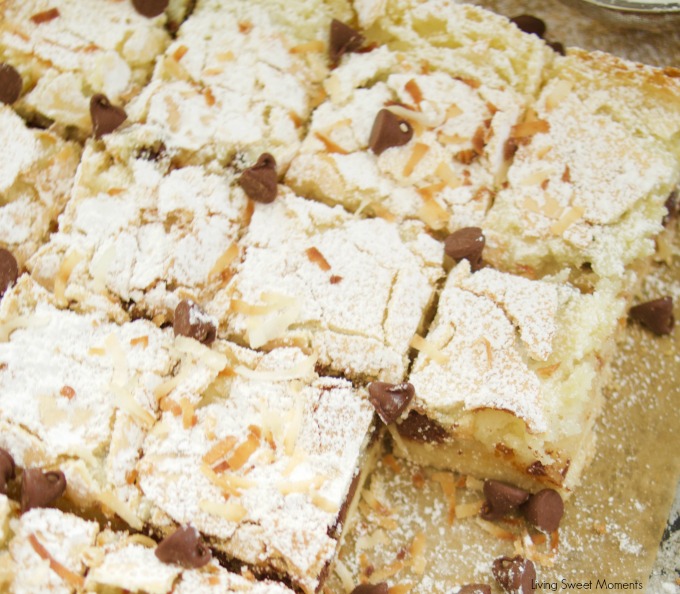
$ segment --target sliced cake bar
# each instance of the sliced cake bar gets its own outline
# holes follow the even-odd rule
[[[662,229],[662,221],[667,212],[665,202],[680,180],[680,86],[678,72],[671,69],[663,70],[629,62],[601,53],[570,50],[567,57],[556,59],[549,79],[532,111],[521,125],[523,138],[508,173],[508,186],[499,192],[483,226],[487,237],[486,259],[496,267],[535,277],[554,273],[567,266],[585,273],[594,272],[596,278],[620,278],[627,270],[639,270],[655,250],[654,239]]]
[[[11,252],[17,263],[17,270],[22,269],[25,263],[47,239],[70,194],[81,151],[80,147],[74,143],[64,141],[51,132],[28,128],[22,119],[6,106],[0,106],[0,247]]]
[[[118,159],[113,151],[99,150],[94,143],[86,148],[69,205],[61,219],[59,230],[28,265],[35,278],[55,293],[60,301],[82,310],[90,308],[109,308],[120,319],[126,319],[121,304],[161,323],[170,319],[178,302],[185,298],[204,303],[223,283],[222,273],[228,273],[229,265],[238,253],[235,243],[247,216],[248,200],[229,172],[210,174],[200,167],[173,168],[169,160],[148,147],[137,147],[126,143],[128,135],[123,131],[106,136],[107,142],[123,144],[128,154]]]
[[[143,15],[133,6],[151,4],[142,0],[7,0],[0,7],[0,61],[14,69],[22,77],[21,94],[15,106],[28,119],[43,127],[54,121],[63,131],[72,130],[79,137],[89,135],[92,129],[90,114],[90,100],[95,93],[103,93],[115,106],[129,101],[149,80],[156,57],[163,52],[171,38],[165,28],[166,18],[162,13],[151,18]],[[187,0],[181,0],[172,4],[176,15],[188,4]]]
[[[251,165],[263,151],[272,153],[283,171],[297,150],[311,110],[321,99],[321,83],[328,71],[328,31],[332,17],[344,20],[351,18],[352,12],[346,0],[287,3],[274,0],[241,1],[237,0],[199,0],[192,14],[181,27],[176,38],[159,61],[151,83],[128,109],[130,121],[139,123],[134,132],[141,138],[161,141],[177,162],[207,164],[215,160],[223,164],[236,160]]]
[[[531,489],[550,487],[568,493],[578,484],[582,470],[594,452],[594,423],[604,402],[601,390],[608,377],[608,366],[617,330],[626,317],[626,300],[618,295],[618,282],[602,282],[598,290],[586,295],[560,278],[532,280],[487,268],[471,273],[469,264],[465,259],[452,270],[440,297],[437,312],[408,379],[415,389],[415,397],[394,432],[398,453],[404,453],[424,464],[452,469],[483,478],[494,478]]]
[[[326,577],[356,495],[372,465],[372,457],[379,446],[372,411],[365,389],[356,389],[346,380],[318,376],[315,372],[316,357],[294,348],[280,348],[267,353],[258,353],[217,341],[211,351],[224,354],[226,365],[200,397],[189,417],[169,407],[147,437],[138,469],[138,484],[151,508],[151,526],[164,534],[173,532],[175,525],[193,524],[220,555],[246,564],[258,576],[275,576],[310,594],[319,590]]]
[[[206,308],[216,317],[227,320],[226,334],[255,348],[284,343],[300,344],[317,351],[321,368],[353,378],[402,381],[408,365],[409,345],[425,319],[435,292],[435,283],[442,275],[443,246],[426,233],[422,224],[414,221],[398,226],[381,219],[358,219],[338,206],[333,208],[297,197],[290,190],[280,187],[279,197],[271,204],[257,204],[247,231],[241,242],[242,256],[229,283]]]
[[[331,204],[341,204],[350,210],[391,219],[420,219],[433,229],[453,231],[465,226],[480,226],[497,190],[503,182],[511,153],[508,148],[514,126],[523,115],[526,98],[509,88],[487,86],[480,78],[468,78],[465,69],[456,70],[456,62],[448,63],[446,69],[432,67],[416,53],[404,53],[382,46],[365,53],[349,53],[324,82],[330,98],[314,111],[308,134],[286,177],[286,182],[301,195]]]

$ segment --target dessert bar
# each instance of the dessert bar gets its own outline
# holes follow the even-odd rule
[[[619,322],[625,322],[626,300],[618,295],[618,283],[602,281],[597,290],[585,295],[559,277],[531,280],[487,267],[472,273],[468,261],[463,259],[451,272],[442,291],[435,316],[409,377],[416,394],[394,432],[398,452],[430,466],[452,469],[481,478],[502,480],[532,490],[548,487],[568,493],[578,484],[581,472],[594,452],[594,423],[604,402],[601,390],[608,378],[608,364]]]
[[[80,159],[81,149],[77,144],[63,141],[52,132],[28,128],[22,119],[7,106],[0,106],[0,246],[11,253],[17,264],[17,270],[22,269],[25,263],[47,239],[66,203],[73,184],[73,178]]]
[[[312,108],[322,99],[321,83],[328,71],[328,30],[332,18],[351,19],[352,11],[345,0],[285,3],[274,0],[241,1],[235,0],[199,0],[193,12],[180,28],[177,37],[158,61],[152,81],[128,109],[129,121],[138,123],[134,131],[144,142],[161,141],[177,163],[209,164],[216,161],[223,165],[235,159],[251,165],[264,151],[271,153],[284,171],[297,149]]]
[[[167,400],[163,405],[167,409],[146,438],[138,468],[138,484],[150,506],[150,526],[160,533],[171,534],[176,525],[191,524],[197,528],[220,557],[247,565],[256,576],[277,578],[309,594],[317,592],[325,579],[348,518],[379,445],[373,419],[374,415],[365,389],[356,389],[346,380],[318,376],[315,372],[316,357],[295,348],[280,348],[261,354],[217,340],[212,347],[213,356],[222,355],[225,365],[204,392],[196,393],[189,414]],[[194,348],[207,349],[193,340]]]
[[[483,226],[487,237],[486,260],[496,267],[536,277],[557,272],[567,266],[585,273],[594,272],[595,279],[620,277],[627,271],[641,269],[655,250],[654,238],[662,231],[662,221],[667,214],[666,202],[680,180],[680,79],[676,70],[655,68],[625,61],[602,53],[570,49],[566,57],[556,59],[549,78],[532,111],[522,124],[527,135],[519,147],[509,170],[507,187],[499,192]]]
[[[101,143],[90,143],[85,150],[71,199],[61,220],[59,230],[28,265],[35,279],[53,291],[59,300],[81,310],[92,308],[107,309],[119,320],[125,319],[128,313],[121,308],[123,303],[133,316],[143,314],[159,323],[170,320],[179,300],[186,298],[199,302],[207,301],[220,285],[238,251],[235,242],[247,215],[248,200],[229,172],[211,174],[196,165],[175,170],[168,158],[153,152],[153,148],[129,146],[125,130],[105,136],[106,143],[123,144],[128,153],[117,159],[117,152],[101,150]]]
[[[6,0],[0,7],[0,61],[12,67],[21,77],[21,94],[16,104],[17,111],[36,124],[47,128],[53,121],[63,131],[82,137],[89,135],[92,129],[90,102],[93,95],[100,93],[117,106],[130,100],[149,80],[156,57],[163,52],[171,38],[165,28],[166,16],[156,11],[156,16],[145,16],[138,11],[149,12],[142,7],[151,3],[140,0]],[[177,16],[188,7],[188,0],[174,0],[173,11]]]
[[[480,226],[497,190],[503,182],[512,152],[508,151],[514,128],[522,117],[527,99],[510,88],[489,86],[476,77],[470,79],[464,67],[456,70],[457,62],[448,62],[446,69],[433,67],[416,52],[407,54],[381,46],[368,52],[347,54],[339,67],[332,71],[325,83],[329,98],[314,111],[307,136],[286,177],[286,182],[301,195],[331,204],[341,204],[351,211],[391,219],[420,219],[433,229],[451,231],[468,226]]]
[[[361,220],[342,209],[306,200],[281,187],[280,194],[272,204],[256,204],[247,232],[241,240],[242,258],[236,265],[234,276],[206,308],[219,319],[227,318],[227,336],[247,343],[252,348],[264,347],[269,344],[292,343],[312,348],[317,351],[321,368],[353,378],[401,382],[407,369],[410,343],[424,321],[435,293],[435,283],[442,276],[443,245],[427,234],[421,222],[413,221],[398,226],[379,218]]]

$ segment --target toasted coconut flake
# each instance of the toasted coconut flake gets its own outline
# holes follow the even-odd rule
[[[260,438],[261,434],[253,430],[253,428],[249,428],[249,433],[246,441],[236,448],[227,460],[227,462],[230,468],[235,471],[243,467],[249,459],[252,454],[260,447]]]
[[[504,529],[496,524],[485,520],[479,517],[478,516],[475,520],[480,526],[484,530],[497,538],[502,540],[513,541],[517,538],[517,535]]]
[[[487,369],[491,369],[493,364],[493,354],[492,347],[488,339],[482,336],[473,343],[474,345],[479,344],[483,345],[487,361]]]
[[[391,510],[387,506],[380,502],[373,492],[369,489],[365,489],[362,493],[362,497],[366,502],[372,510],[383,516],[389,516],[392,514]]]
[[[446,225],[449,219],[449,213],[434,199],[430,199],[425,202],[418,211],[417,217],[429,227],[434,230],[440,230],[446,227]]]
[[[121,500],[111,491],[106,491],[99,494],[98,499],[105,506],[112,511],[136,530],[141,530],[143,527],[143,522],[126,503]]]
[[[421,143],[416,143],[414,146],[410,156],[404,167],[403,172],[403,176],[408,177],[412,174],[419,162],[422,160],[429,150],[430,147],[428,145]]]
[[[211,278],[215,277],[223,273],[238,256],[239,254],[238,246],[236,244],[232,243],[216,261],[208,275]]]
[[[350,594],[354,590],[355,586],[352,576],[351,572],[349,570],[340,559],[336,559],[334,566],[334,570],[336,574],[340,580],[343,588],[346,594]]]
[[[194,407],[191,403],[187,398],[181,398],[179,405],[181,409],[182,415],[182,421],[184,429],[189,429],[196,424],[196,419],[195,414]]]
[[[414,109],[406,107],[400,104],[398,105],[387,105],[386,108],[397,116],[407,120],[412,124],[419,124],[426,128],[430,128],[434,127],[434,123],[428,118],[428,116]],[[414,126],[414,132],[416,131]]]
[[[212,465],[231,451],[237,442],[237,438],[232,436],[228,436],[215,444],[202,458],[202,460],[205,464]]]
[[[312,493],[311,498],[312,503],[318,508],[330,514],[336,515],[339,511],[340,507],[337,503],[330,500],[324,497],[318,493]]]
[[[407,457],[408,455],[408,451],[401,437],[396,429],[393,424],[387,425],[387,429],[397,449],[401,455]]]
[[[109,388],[115,394],[117,407],[123,410],[143,426],[147,428],[151,428],[155,422],[155,417],[147,410],[142,407],[134,398],[131,392],[127,389],[123,387],[115,385],[110,385]]]
[[[73,251],[65,257],[61,264],[55,277],[54,286],[54,293],[55,297],[59,303],[65,303],[65,289],[73,270],[79,262],[83,259],[83,255],[77,251]]]
[[[343,118],[345,119],[338,120],[329,126],[325,128],[324,133],[327,136],[334,131],[338,129],[352,125],[352,120],[348,118]]]
[[[240,495],[240,489],[252,487],[253,483],[245,479],[241,479],[232,475],[218,475],[208,464],[202,464],[200,468],[202,473],[211,482],[221,490],[225,496],[236,496]],[[244,484],[249,484],[245,488]]]
[[[460,518],[464,518],[476,516],[480,514],[484,501],[485,500],[481,499],[480,500],[473,502],[462,504],[457,505],[455,508],[456,517]]]
[[[385,207],[378,203],[371,202],[368,206],[372,209],[376,216],[385,220],[389,222],[395,222],[397,219],[397,217]]]
[[[449,509],[448,512],[448,518],[449,524],[452,524],[457,516],[456,511],[456,484],[454,474],[447,472],[437,472],[432,475],[432,478],[441,485],[442,490],[447,500]]]
[[[526,121],[513,126],[511,132],[511,136],[516,139],[531,137],[539,133],[547,133],[551,129],[548,120],[536,120]]]
[[[550,226],[550,231],[555,235],[562,235],[566,229],[574,223],[581,219],[585,211],[581,206],[575,206],[566,210],[558,220]]]
[[[328,262],[321,252],[315,247],[312,247],[306,250],[306,254],[309,260],[313,263],[317,265],[323,271],[328,271],[332,268]]]
[[[106,354],[106,350],[103,348],[97,347],[93,347],[88,350],[88,355],[95,356],[103,356]]]
[[[443,133],[442,131],[437,134],[437,139],[440,143],[444,145],[453,144],[458,144],[467,143],[470,139],[457,134],[449,135]]]
[[[323,41],[317,40],[306,42],[306,43],[299,44],[290,48],[289,51],[292,54],[314,53],[318,53],[326,51],[326,45]]]
[[[317,355],[313,354],[301,361],[292,368],[287,370],[265,371],[253,370],[240,365],[234,369],[237,375],[256,381],[288,381],[308,377],[314,373],[314,369],[317,359]]]
[[[356,544],[356,549],[359,551],[369,549],[373,549],[381,545],[385,545],[389,543],[389,541],[384,531],[379,528],[369,535],[363,535],[358,538]]]
[[[544,378],[551,377],[559,368],[561,364],[559,362],[552,365],[536,369],[536,374]]]
[[[296,447],[294,451],[290,457],[289,461],[287,465],[282,472],[282,476],[286,477],[290,476],[295,469],[307,458],[307,454],[302,450]]]
[[[389,594],[406,594],[413,589],[414,585],[412,584],[402,583],[404,584],[398,584],[391,587],[388,589]]]
[[[552,170],[539,170],[529,175],[520,181],[520,185],[527,186],[535,185],[539,185],[548,179],[549,179],[553,172]]]
[[[350,153],[325,135],[317,131],[315,134],[316,138],[324,144],[325,148],[328,153],[334,153],[346,155]]]
[[[386,454],[382,460],[383,464],[391,469],[395,474],[401,472],[402,468],[396,459],[392,454]]]
[[[456,117],[462,114],[463,110],[455,104],[453,104],[447,109],[446,114],[446,118],[449,119]]]
[[[127,541],[133,544],[138,544],[143,546],[147,548],[155,548],[158,543],[151,538],[141,533],[136,533],[138,534],[133,534],[128,537]]]
[[[245,507],[238,503],[232,502],[225,502],[223,503],[206,500],[201,500],[199,503],[199,508],[205,512],[222,518],[228,521],[237,523],[241,521],[246,517],[248,513]]]
[[[426,567],[426,560],[425,553],[427,546],[427,538],[425,532],[421,532],[415,535],[410,548],[411,556],[412,556],[411,565],[412,571],[418,575],[422,575]]]
[[[140,345],[144,348],[147,348],[149,343],[149,337],[145,335],[146,336],[142,336],[134,338],[130,340],[130,345],[134,347],[135,346]]]
[[[439,349],[420,335],[416,334],[410,342],[411,347],[423,353],[433,360],[442,365],[448,361],[448,357]]]
[[[415,80],[411,79],[406,83],[404,88],[409,94],[413,100],[416,104],[420,104],[423,100],[423,96],[422,91]]]
[[[180,45],[173,53],[172,56],[175,61],[179,62],[184,56],[188,52],[188,48],[184,45]]]
[[[230,303],[230,311],[250,316],[260,316],[275,312],[281,309],[281,304],[272,303],[263,305],[253,305],[238,299],[232,299]]]
[[[118,386],[126,386],[128,379],[128,365],[126,356],[118,337],[112,333],[107,336],[105,340],[104,345],[108,355],[113,359],[114,366],[114,370],[112,379],[112,383]]]
[[[299,434],[301,430],[302,426],[304,411],[304,402],[299,393],[296,397],[294,405],[289,414],[290,421],[286,430],[283,442],[285,454],[290,456],[294,453]]]
[[[454,189],[462,185],[462,180],[458,177],[447,163],[441,162],[435,170],[435,174],[449,187]]]
[[[294,323],[298,318],[301,309],[301,305],[299,299],[283,295],[272,293],[262,293],[261,298],[265,303],[278,306],[274,311],[275,315],[270,314],[266,316],[254,316],[246,320],[249,342],[251,348],[258,348],[284,335],[290,325]]]
[[[566,80],[559,80],[554,86],[553,91],[546,97],[545,104],[547,110],[550,111],[557,107],[569,94],[573,87],[573,82]]]
[[[235,57],[234,53],[230,50],[228,50],[228,51],[216,54],[215,57],[218,61],[223,62],[227,62],[232,61],[236,58]]]
[[[43,560],[48,561],[51,570],[59,576],[63,580],[75,588],[82,589],[85,584],[84,578],[80,575],[70,570],[61,564],[55,559],[52,556],[37,538],[35,534],[32,533],[28,535],[28,540],[34,550]]]

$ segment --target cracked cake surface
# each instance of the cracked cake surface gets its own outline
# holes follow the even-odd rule
[[[113,104],[125,103],[149,81],[156,56],[163,52],[171,38],[165,28],[165,16],[148,18],[138,13],[130,0],[8,0],[0,8],[0,60],[13,66],[23,78],[23,93],[16,106],[21,113],[39,122],[55,122],[60,129],[74,128],[82,137],[91,133],[90,98],[96,93],[104,93]],[[179,11],[186,0],[173,3],[175,12]]]
[[[220,318],[227,317],[227,333],[237,336],[256,348],[275,340],[301,341],[317,351],[320,365],[348,376],[401,381],[406,371],[409,344],[419,328],[434,294],[435,282],[442,274],[442,245],[427,234],[422,224],[413,222],[398,226],[381,219],[358,219],[339,207],[332,207],[302,199],[286,189],[273,204],[256,204],[249,227],[241,242],[243,255],[229,284],[217,294],[207,310]]]
[[[51,228],[64,208],[69,197],[81,153],[80,147],[73,142],[66,142],[51,132],[28,128],[21,118],[5,105],[0,110],[0,245],[12,253],[21,267],[47,239]]]

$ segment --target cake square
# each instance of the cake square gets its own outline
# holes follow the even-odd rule
[[[90,114],[90,99],[94,93],[102,93],[115,105],[126,103],[148,82],[156,57],[163,52],[171,38],[165,28],[166,18],[163,14],[149,19],[136,11],[131,0],[9,0],[0,7],[0,61],[10,65],[20,74],[23,82],[23,94],[15,105],[18,111],[28,119],[42,126],[55,122],[60,129],[82,137],[89,135],[92,129]],[[174,0],[173,8],[176,15],[187,0]]]
[[[640,271],[655,249],[654,239],[662,229],[662,221],[667,212],[665,203],[680,179],[680,83],[676,72],[627,62],[602,53],[570,50],[568,56],[556,59],[551,74],[532,111],[521,125],[524,136],[509,171],[507,187],[499,192],[483,226],[487,239],[485,258],[496,267],[536,277],[554,273],[567,266],[586,275],[593,271],[595,279],[620,277],[629,271]]]
[[[63,472],[66,480],[66,497],[76,508],[103,512],[110,517],[115,513],[138,531],[143,527],[145,511],[140,505],[142,498],[134,480],[134,470],[146,432],[153,426],[166,398],[189,407],[192,394],[212,380],[211,360],[204,356],[199,363],[177,340],[170,329],[162,330],[144,319],[119,325],[111,323],[102,312],[83,315],[58,308],[53,297],[26,274],[3,296],[0,309],[0,447],[7,451],[19,467]]]
[[[28,265],[35,279],[55,293],[59,302],[81,310],[108,309],[117,320],[125,320],[128,314],[122,305],[134,315],[145,315],[160,324],[172,319],[175,306],[184,298],[199,302],[207,301],[224,282],[223,273],[228,273],[229,265],[238,253],[236,243],[241,227],[247,219],[248,201],[240,187],[236,185],[231,172],[209,173],[198,165],[176,169],[162,150],[130,144],[125,130],[108,135],[105,139],[117,148],[109,152],[92,142],[86,147],[70,202],[60,221],[59,230]]]
[[[151,526],[165,534],[173,531],[176,524],[193,524],[218,554],[247,565],[255,575],[280,579],[307,593],[317,592],[325,579],[354,500],[370,468],[376,440],[373,410],[364,388],[354,388],[348,380],[320,377],[315,372],[316,357],[295,348],[280,348],[261,354],[216,340],[212,351],[223,354],[228,363],[206,390],[197,394],[200,399],[189,421],[172,410],[165,412],[146,438],[138,468],[138,484],[151,508]]]
[[[141,136],[161,140],[178,163],[207,164],[215,160],[224,166],[235,159],[251,165],[263,152],[272,153],[283,172],[299,146],[305,123],[315,105],[320,101],[321,83],[328,71],[328,34],[331,18],[350,19],[353,11],[345,0],[286,3],[275,0],[240,1],[236,0],[199,0],[193,12],[180,29],[176,38],[159,60],[151,83],[129,108],[130,120],[139,123],[135,132]]]
[[[465,259],[451,271],[439,300],[437,312],[409,378],[416,392],[410,408],[394,432],[398,453],[405,449],[413,459],[432,466],[449,468],[484,479],[494,478],[527,488],[550,487],[568,494],[578,483],[582,469],[592,455],[594,444],[593,426],[603,403],[601,391],[608,377],[608,365],[617,329],[625,323],[626,300],[618,295],[618,282],[602,282],[596,291],[586,295],[565,281],[565,275],[535,281],[486,267],[472,274]]]
[[[410,343],[424,322],[435,293],[436,281],[442,276],[443,246],[426,233],[422,223],[414,221],[398,226],[381,219],[358,219],[339,207],[331,207],[297,197],[288,189],[280,187],[279,197],[271,204],[256,204],[247,232],[241,240],[242,256],[229,283],[207,307],[208,312],[226,323],[225,334],[254,348],[283,343],[298,344],[311,348],[318,354],[318,365],[332,373],[368,380],[377,378],[395,382],[402,381],[407,368]]]
[[[464,67],[457,71],[455,61],[442,68],[432,66],[416,52],[404,53],[382,46],[366,53],[347,54],[323,84],[330,97],[314,111],[308,133],[287,174],[286,181],[298,194],[332,204],[341,204],[352,212],[399,219],[419,219],[435,230],[453,231],[461,227],[480,226],[497,190],[503,182],[512,153],[508,151],[513,128],[523,114],[528,99],[510,88],[489,86],[481,78],[469,76]]]
[[[58,216],[64,208],[72,187],[73,179],[81,153],[80,147],[74,143],[64,141],[51,132],[28,128],[20,117],[7,106],[0,106],[0,247],[10,251],[17,261],[18,269],[22,269],[25,263],[47,239],[50,231],[57,221]]]

